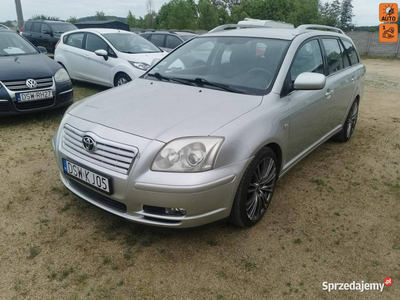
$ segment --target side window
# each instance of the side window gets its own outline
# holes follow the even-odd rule
[[[172,35],[167,35],[166,38],[166,48],[172,48],[172,49],[178,46],[182,43],[179,39],[179,38],[176,37]]]
[[[343,62],[339,45],[337,40],[335,39],[322,39],[328,60],[329,75],[339,71],[344,68],[343,67]]]
[[[24,31],[31,31],[32,29],[32,22],[26,22],[25,26]]]
[[[88,33],[86,39],[86,44],[85,49],[89,51],[94,52],[97,50],[102,49],[107,51],[108,53],[108,46],[106,42],[102,39],[94,34]]]
[[[148,40],[149,40],[149,38],[150,34],[141,34],[139,35]]]
[[[164,47],[164,43],[165,35],[161,34],[152,34],[151,37],[150,41],[155,45],[159,47]]]
[[[39,22],[34,22],[32,27],[33,27],[32,31],[40,33],[41,31],[41,23]]]
[[[46,24],[42,23],[42,31],[40,32],[45,33],[46,30],[48,35],[49,34],[51,30],[49,26]]]
[[[340,49],[343,62],[344,66],[344,68],[346,68],[350,66],[350,62],[348,57],[341,43],[339,42]]]
[[[354,46],[348,41],[346,40],[342,40],[343,43],[348,56],[352,65],[359,63],[359,60],[358,55],[356,51]]]
[[[67,39],[65,43],[70,46],[83,49],[83,41],[84,33],[76,33],[74,34],[70,34]]]
[[[304,72],[310,72],[324,74],[324,68],[321,50],[320,45],[316,39],[308,42],[302,45],[298,51],[293,61],[292,66],[290,70],[290,79],[292,84],[293,84],[298,75]]]

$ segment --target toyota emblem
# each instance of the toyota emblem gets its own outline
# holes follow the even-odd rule
[[[94,152],[96,147],[96,143],[94,139],[89,136],[84,136],[82,139],[83,145],[85,149],[89,152],[93,153]]]
[[[26,82],[26,86],[31,89],[33,89],[37,87],[37,82],[33,79],[27,79]]]

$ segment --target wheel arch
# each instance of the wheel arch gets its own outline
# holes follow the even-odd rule
[[[281,171],[282,163],[282,150],[279,144],[272,142],[273,143],[269,143],[262,148],[264,148],[269,147],[275,154],[277,158],[278,168],[278,177]]]

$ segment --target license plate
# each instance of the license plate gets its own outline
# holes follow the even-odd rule
[[[33,101],[46,99],[53,98],[53,91],[51,90],[46,90],[42,91],[30,92],[25,93],[21,93],[17,94],[17,100],[18,102]]]
[[[110,182],[109,178],[98,174],[76,164],[65,159],[62,159],[64,173],[69,175],[104,192],[110,194],[111,189]]]

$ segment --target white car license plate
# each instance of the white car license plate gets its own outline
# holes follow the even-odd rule
[[[110,181],[107,177],[97,174],[78,165],[65,159],[62,159],[64,173],[76,178],[106,193],[110,194],[111,192]]]
[[[53,98],[53,91],[51,90],[43,90],[45,91],[41,91],[31,92],[21,93],[17,94],[17,101],[20,102],[30,101],[41,100],[46,99]]]

